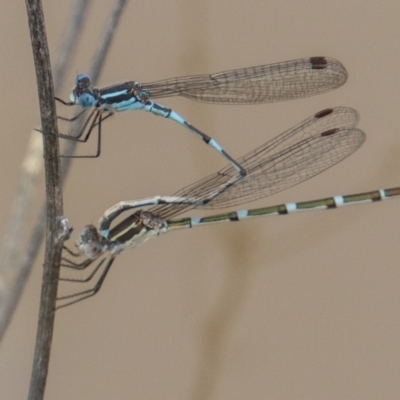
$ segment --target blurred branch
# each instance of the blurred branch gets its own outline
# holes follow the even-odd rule
[[[62,40],[58,49],[58,53],[53,70],[53,77],[55,89],[55,93],[59,90],[62,82],[63,82],[69,61],[73,58],[75,49],[77,49],[78,41],[82,32],[90,4],[91,4],[91,0],[77,0],[77,1],[65,29],[65,31],[62,35]]]

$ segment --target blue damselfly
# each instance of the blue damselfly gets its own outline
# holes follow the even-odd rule
[[[71,93],[69,102],[56,98],[60,102],[68,106],[80,106],[84,109],[71,119],[59,116],[59,119],[70,122],[85,117],[83,124],[77,134],[73,135],[61,133],[60,137],[85,143],[96,128],[98,136],[98,144],[96,154],[82,157],[96,157],[100,155],[100,144],[102,123],[116,112],[135,110],[146,111],[172,120],[183,126],[199,137],[223,156],[244,176],[246,172],[241,165],[237,162],[212,138],[199,130],[174,111],[153,101],[165,97],[180,96],[193,100],[206,103],[236,105],[268,103],[302,98],[319,94],[338,88],[347,81],[347,71],[341,63],[333,58],[323,57],[310,57],[273,64],[226,71],[218,73],[174,78],[150,83],[141,83],[134,81],[120,83],[103,88],[97,88],[92,85],[89,75],[79,74],[76,79],[75,86]]]

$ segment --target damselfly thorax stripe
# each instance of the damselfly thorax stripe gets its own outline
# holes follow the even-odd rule
[[[59,134],[63,138],[83,142],[88,140],[92,131],[97,129],[98,137],[98,145],[96,153],[91,157],[97,157],[100,153],[100,142],[102,122],[117,112],[132,110],[140,110],[149,112],[172,120],[183,126],[201,139],[224,157],[243,177],[246,173],[245,169],[229,155],[215,140],[192,125],[174,111],[154,102],[153,99],[175,96],[181,96],[193,100],[208,103],[235,105],[268,103],[302,98],[319,94],[338,88],[347,81],[347,72],[342,64],[337,60],[326,57],[311,57],[267,65],[239,69],[212,74],[181,77],[143,84],[133,81],[121,83],[99,89],[93,86],[88,75],[84,74],[78,75],[68,103],[56,97],[56,100],[68,106],[79,105],[84,109],[72,119],[59,116],[59,119],[70,122],[77,119],[86,118],[77,133]]]
[[[123,201],[108,209],[99,221],[98,228],[92,225],[85,226],[76,243],[79,249],[78,253],[65,249],[73,257],[86,256],[82,262],[76,262],[64,257],[64,267],[77,270],[84,270],[96,260],[101,259],[83,282],[95,281],[89,289],[80,290],[59,298],[61,306],[72,304],[98,292],[116,256],[123,251],[169,231],[220,222],[237,221],[242,219],[267,215],[281,215],[303,210],[334,208],[344,205],[393,197],[399,195],[399,188],[348,196],[336,196],[331,198],[300,203],[289,203],[282,205],[249,210],[236,211],[199,218],[171,219],[186,211],[195,208],[223,208],[256,200],[289,188],[318,174],[346,158],[361,146],[365,140],[365,133],[355,127],[358,121],[357,111],[347,107],[337,107],[319,112],[292,128],[242,157],[238,160],[248,172],[246,176],[239,180],[237,170],[232,166],[228,166],[220,171],[185,188],[170,196],[156,196],[141,200]],[[112,227],[110,226],[124,213],[135,209],[139,209]],[[63,281],[81,282],[83,279],[73,279],[61,277]],[[154,206],[150,209],[142,210],[146,206]],[[94,278],[100,270],[100,277]]]

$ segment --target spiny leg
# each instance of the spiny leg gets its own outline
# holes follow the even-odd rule
[[[105,259],[98,263],[98,264],[93,270],[86,278],[80,279],[66,278],[60,277],[59,279],[60,281],[71,282],[85,283],[90,281],[97,272],[103,263]],[[78,268],[72,267],[73,269],[82,270],[91,265],[93,260],[90,260],[90,263],[89,263],[82,268]],[[71,268],[70,266],[66,265],[61,265],[64,267]]]
[[[89,259],[85,259],[84,261],[80,263],[76,263],[71,260],[64,257],[62,257],[61,260],[67,263],[62,263],[61,266],[67,268],[78,270],[83,270],[90,266],[94,260]]]
[[[78,136],[72,136],[61,134],[59,134],[59,137],[69,140],[86,143],[87,142],[92,132],[97,125],[97,146],[96,153],[92,155],[86,155],[82,156],[78,155],[60,155],[60,157],[71,158],[96,158],[100,156],[101,150],[101,125],[103,121],[114,114],[108,111],[104,112],[100,110],[93,110],[85,122],[85,123]],[[91,120],[89,128],[83,139],[80,138],[88,125],[90,120]]]
[[[83,270],[90,266],[95,260],[95,258],[85,258],[82,262],[74,261],[70,259],[63,256],[62,255],[61,260],[64,262],[60,264],[63,267],[78,270]],[[66,246],[64,244],[63,249],[65,251],[71,256],[75,259],[80,259],[83,255],[82,251],[75,252],[70,249]]]
[[[61,99],[62,98],[54,97],[55,100],[66,106],[74,106],[77,104],[74,102],[67,102]]]
[[[96,109],[94,109],[90,112],[89,116],[86,119],[83,125],[80,129],[78,134],[75,136],[60,133],[58,137],[69,140],[79,142],[86,142],[90,136],[91,133],[93,129],[97,124],[97,122],[99,118],[99,114],[102,112]],[[89,128],[83,139],[81,139],[82,136],[86,130],[89,125]],[[62,120],[64,120],[63,117]]]
[[[57,300],[60,301],[71,299],[73,300],[56,307],[56,310],[79,302],[90,297],[94,296],[100,289],[106,277],[113,262],[115,258],[115,255],[112,255],[108,261],[100,277],[96,283],[92,288],[79,292],[69,295],[59,297]],[[105,260],[104,258],[99,264],[99,266],[95,268],[98,270]],[[84,296],[77,299],[78,296]]]
[[[63,250],[67,251],[70,255],[76,258],[80,257],[82,254],[79,252],[75,252],[70,249],[66,246],[64,244],[63,249]]]
[[[87,110],[88,109],[84,109],[81,111],[73,117],[69,118],[60,116],[57,115],[57,119],[68,122],[73,122],[80,118]]]

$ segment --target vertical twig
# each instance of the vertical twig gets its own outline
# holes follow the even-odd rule
[[[57,294],[57,286],[63,242],[63,237],[59,235],[60,229],[59,219],[62,215],[62,197],[58,139],[57,134],[57,121],[50,61],[41,0],[26,0],[28,19],[37,81],[41,119],[41,124],[43,132],[43,144],[47,214],[47,223],[45,257],[43,269],[43,277],[38,327],[29,399],[39,399],[43,398],[50,354],[55,313],[54,313]]]

